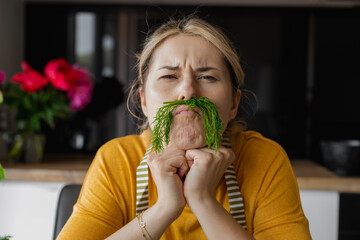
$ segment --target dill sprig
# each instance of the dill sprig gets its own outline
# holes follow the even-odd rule
[[[176,107],[180,105],[187,105],[192,112],[194,107],[199,107],[203,113],[204,123],[204,128],[206,136],[205,140],[208,148],[212,147],[217,151],[219,147],[222,140],[222,135],[221,133],[224,127],[222,122],[217,111],[217,106],[207,98],[202,97],[186,100],[177,100],[169,102],[164,102],[164,106],[159,109],[156,116],[154,120],[153,139],[152,139],[155,152],[159,152],[163,150],[163,141],[167,146],[170,140],[169,133],[172,122],[173,112]]]

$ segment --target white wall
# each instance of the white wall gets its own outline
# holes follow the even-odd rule
[[[14,240],[27,240],[31,239],[42,240],[49,240],[53,238],[54,229],[57,204],[60,191],[65,184],[64,183],[26,182],[6,181],[8,182],[0,182],[0,236],[7,235],[12,236]]]
[[[311,235],[314,240],[338,240],[339,211],[339,203],[340,205],[339,193],[335,191],[325,191],[305,190],[301,190],[300,195],[303,208],[305,215],[308,219],[310,227],[310,231]]]
[[[6,73],[8,79],[21,70],[21,62],[24,56],[24,22],[24,5],[23,0],[0,0],[0,69]]]

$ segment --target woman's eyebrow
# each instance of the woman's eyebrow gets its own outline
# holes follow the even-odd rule
[[[179,69],[179,66],[163,66],[159,68],[156,70],[161,70],[165,69],[170,70],[175,70]]]
[[[201,68],[197,68],[196,71],[197,72],[205,72],[211,70],[213,70],[220,71],[220,70],[214,67],[199,67]]]
[[[219,69],[212,67],[200,67],[196,69],[196,72],[205,72],[211,70],[221,71]],[[171,70],[178,70],[179,68],[179,66],[163,66],[157,69],[160,70],[164,70],[162,69]]]

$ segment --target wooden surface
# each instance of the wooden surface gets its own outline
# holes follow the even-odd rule
[[[49,155],[44,157],[44,161],[40,163],[22,164],[11,164],[7,163],[3,164],[4,169],[5,168],[7,180],[22,181],[37,181],[58,182],[75,183],[82,184],[93,157],[92,155]]]
[[[291,163],[300,189],[309,190],[333,190],[341,192],[360,193],[360,177],[340,177],[335,174],[324,167],[312,161],[306,160],[293,160]]]
[[[76,183],[81,184],[91,163],[93,156],[59,155],[52,156],[46,156],[45,161],[40,164],[4,164],[6,171],[7,180],[28,181],[38,181],[59,182]],[[328,170],[324,167],[312,161],[306,160],[293,160],[291,163],[298,182],[299,188],[305,190],[333,190],[341,192],[353,192],[360,193],[360,177],[340,177]]]
[[[291,163],[292,166],[295,174],[297,178],[311,178],[315,177],[322,178],[337,178],[338,176],[324,167],[312,161],[308,160],[292,160]]]

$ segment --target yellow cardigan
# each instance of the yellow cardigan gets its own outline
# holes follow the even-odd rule
[[[244,199],[245,211],[247,226],[247,231],[257,239],[311,239],[307,220],[303,213],[299,196],[299,192],[296,180],[286,153],[278,144],[253,131],[233,131],[231,138],[232,147],[236,157],[234,164],[240,189]],[[57,239],[104,239],[128,223],[135,217],[136,189],[136,169],[150,143],[150,132],[146,131],[140,135],[133,135],[112,140],[101,147],[97,153],[85,179],[81,193],[70,218]],[[176,240],[181,239],[192,240],[207,239],[196,218],[187,205],[179,218],[171,224],[163,235],[161,239]],[[229,204],[224,177],[217,186],[216,198],[229,212]],[[157,197],[156,187],[149,173],[149,204],[150,208],[156,201]]]

